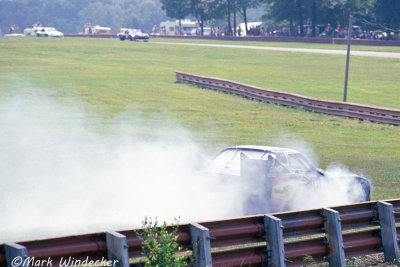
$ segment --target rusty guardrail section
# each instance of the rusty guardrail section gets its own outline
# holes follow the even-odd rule
[[[188,264],[198,266],[298,266],[321,262],[329,262],[331,266],[345,266],[345,258],[384,252],[385,260],[392,261],[399,258],[400,220],[400,199],[382,201],[373,201],[329,208],[251,216],[232,219],[186,224],[178,227],[178,242],[184,249]],[[109,266],[106,260],[113,260],[121,266],[143,266],[145,261],[141,251],[141,240],[136,233],[138,229],[129,231],[98,233],[14,243],[5,243],[0,245],[0,266],[9,266],[16,267],[14,259],[18,258],[24,263],[16,266],[45,266],[48,259],[52,260],[51,266],[67,265],[68,259],[81,260],[80,265],[91,263],[102,262]],[[44,264],[38,265],[41,260]]]
[[[242,96],[247,98],[264,102],[272,103],[295,108],[302,108],[309,111],[345,117],[353,118],[375,122],[384,123],[395,125],[400,125],[400,110],[351,103],[338,101],[323,100],[315,98],[302,96],[297,94],[290,93],[262,88],[228,80],[191,74],[178,71],[175,72],[177,82],[185,82],[197,85],[206,88],[212,89]]]

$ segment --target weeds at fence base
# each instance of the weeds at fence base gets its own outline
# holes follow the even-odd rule
[[[179,226],[177,218],[175,219],[175,223],[172,227],[172,231],[170,233],[167,229],[167,225],[165,221],[161,226],[158,225],[157,218],[154,221],[150,218],[145,217],[145,219],[142,223],[143,231],[136,233],[141,238],[142,242],[142,251],[148,261],[145,264],[145,266],[165,266],[178,267],[186,265],[184,253],[183,255],[182,250],[177,241],[178,239],[177,231]]]

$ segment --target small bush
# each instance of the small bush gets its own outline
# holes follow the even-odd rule
[[[159,226],[156,218],[154,222],[150,219],[146,217],[142,223],[143,227],[143,231],[137,233],[142,240],[142,251],[149,261],[144,266],[170,267],[174,267],[185,266],[185,260],[184,256],[178,256],[182,249],[177,242],[178,237],[177,232],[179,224],[178,225],[177,219],[172,228],[172,232],[168,232],[166,222],[163,223],[163,225]]]

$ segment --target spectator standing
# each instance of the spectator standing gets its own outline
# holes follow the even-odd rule
[[[332,28],[330,24],[328,23],[327,27],[325,29],[325,33],[327,37],[331,37],[332,35]]]

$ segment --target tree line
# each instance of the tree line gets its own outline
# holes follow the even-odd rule
[[[174,18],[181,20],[189,16],[195,17],[201,29],[201,33],[203,36],[205,23],[211,20],[223,19],[226,18],[227,26],[227,35],[236,35],[237,14],[239,14],[245,22],[247,30],[247,11],[251,8],[256,8],[260,6],[262,2],[261,0],[161,0],[162,9],[165,10],[168,17]]]
[[[18,32],[22,32],[24,28],[31,27],[35,23],[40,22],[43,26],[54,27],[65,33],[75,33],[82,32],[86,22],[91,22],[92,25],[98,25],[112,28],[112,32],[117,32],[120,27],[142,28],[143,30],[150,31],[154,25],[168,19],[161,7],[160,0],[0,0],[0,28],[3,34],[8,33],[10,26],[16,24],[19,28]]]
[[[289,22],[289,29],[293,35],[293,25],[295,24],[299,26],[301,36],[305,36],[304,27],[305,22],[311,24],[312,36],[316,35],[317,24],[327,25],[330,24],[334,27],[347,27],[350,15],[354,17],[354,23],[361,25],[368,29],[393,29],[400,30],[400,1],[396,0],[325,0],[321,1],[317,0],[267,0],[269,10],[271,17],[278,21],[285,20]]]
[[[32,26],[33,23],[39,22],[43,25],[55,27],[64,32],[69,33],[82,32],[85,23],[90,22],[94,25],[111,27],[113,32],[117,31],[119,27],[141,28],[146,31],[151,31],[154,25],[158,25],[162,21],[173,19],[179,20],[189,18],[197,20],[202,32],[205,25],[218,23],[225,26],[227,35],[236,35],[237,24],[242,21],[247,24],[248,20],[248,10],[253,9],[261,9],[264,15],[260,18],[265,24],[278,26],[287,25],[289,34],[304,36],[307,24],[312,30],[312,36],[316,36],[317,25],[346,26],[350,15],[354,15],[354,23],[371,29],[400,30],[400,0],[0,0],[0,29],[6,34],[10,26],[15,24],[21,29]]]
[[[203,26],[208,21],[218,19],[224,19],[227,26],[227,35],[236,35],[237,15],[244,22],[246,31],[248,31],[247,20],[247,11],[251,8],[263,8],[265,12],[262,19],[272,25],[280,25],[287,24],[289,29],[289,35],[293,36],[296,35],[305,36],[305,25],[308,24],[314,38],[317,34],[318,24],[325,25],[332,25],[332,27],[342,27],[347,25],[350,15],[354,16],[355,22],[364,25],[365,28],[376,29],[382,29],[400,31],[400,0],[246,0],[161,0],[162,9],[165,10],[168,17],[175,18],[179,20],[192,16],[196,18],[203,32]]]

